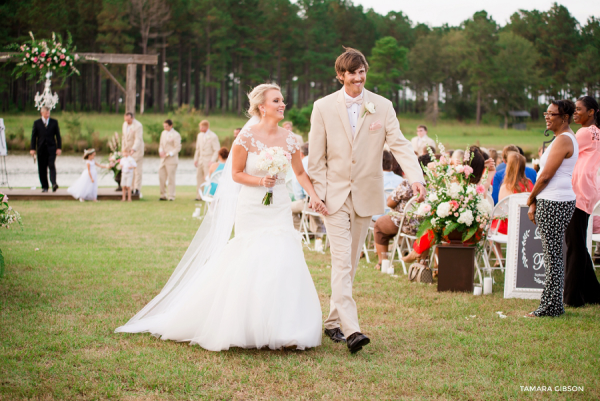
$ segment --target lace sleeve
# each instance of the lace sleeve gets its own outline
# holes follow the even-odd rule
[[[293,154],[298,150],[300,149],[300,145],[296,139],[296,136],[290,130],[286,140],[287,146],[288,151],[292,154]]]
[[[247,145],[246,138],[251,138],[252,134],[247,129],[243,129],[238,135],[234,142],[233,141],[233,145],[238,145],[244,147],[244,149],[249,153],[249,149]]]

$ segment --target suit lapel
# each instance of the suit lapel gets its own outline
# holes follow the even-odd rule
[[[363,96],[363,102],[360,108],[359,116],[358,117],[356,130],[355,137],[356,138],[360,132],[360,131],[365,119],[367,118],[367,113],[365,113],[365,106],[369,99],[368,91],[365,88]]]
[[[348,113],[343,92],[345,88],[341,87],[343,88],[338,92],[338,98],[336,106],[338,113],[343,125],[347,135],[348,139],[352,145],[353,141],[353,136],[349,120]]]

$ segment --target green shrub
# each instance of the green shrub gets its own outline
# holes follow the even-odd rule
[[[310,118],[312,113],[313,107],[312,103],[299,109],[294,107],[287,111],[287,116],[292,122],[294,126],[294,131],[297,133],[307,134],[310,128]]]

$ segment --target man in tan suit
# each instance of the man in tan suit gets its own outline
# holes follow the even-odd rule
[[[144,151],[143,130],[143,126],[139,121],[135,119],[133,113],[127,112],[124,117],[124,121],[122,129],[122,150],[128,150],[135,161],[137,165],[134,174],[132,188],[132,195],[140,194],[142,182],[142,172]]]
[[[168,118],[163,124],[164,130],[161,134],[159,148],[159,155],[161,159],[158,170],[160,189],[160,196],[159,200],[164,201],[168,200],[172,202],[175,198],[176,178],[176,172],[178,164],[178,154],[181,149],[181,137],[179,133],[173,129],[173,122]],[[166,192],[167,182],[168,184],[168,199]]]
[[[428,133],[426,125],[419,125],[417,129],[417,136],[412,138],[411,143],[415,152],[419,155],[425,154],[423,152],[427,153],[427,146],[431,147],[435,153],[436,145],[434,140],[428,137]]]
[[[196,147],[194,158],[194,165],[197,169],[197,185],[196,200],[201,200],[201,186],[206,180],[209,170],[210,165],[218,160],[218,152],[220,148],[219,140],[216,134],[209,129],[209,123],[206,119],[200,122],[199,127],[200,132],[197,136]]]
[[[361,251],[372,216],[384,213],[384,193],[381,157],[386,143],[401,166],[415,193],[419,194],[419,202],[425,197],[424,179],[410,142],[402,134],[396,114],[390,101],[364,89],[368,64],[363,54],[348,47],[345,53],[339,56],[335,66],[338,80],[344,85],[341,90],[315,102],[311,118],[311,130],[309,134],[310,152],[308,170],[316,192],[325,203],[330,214],[324,218],[331,249],[332,261],[332,290],[329,315],[325,322],[325,332],[334,342],[345,341],[353,354],[370,342],[369,338],[360,332],[357,308],[352,295],[352,286]]]

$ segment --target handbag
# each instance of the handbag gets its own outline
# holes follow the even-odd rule
[[[423,259],[418,262],[413,263],[410,267],[408,276],[410,282],[414,282],[432,284],[433,282],[433,276],[432,271],[427,264],[427,260]]]

